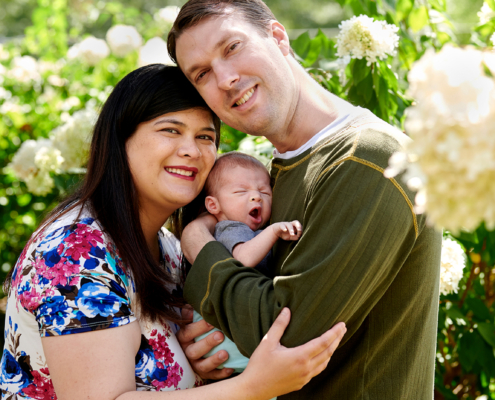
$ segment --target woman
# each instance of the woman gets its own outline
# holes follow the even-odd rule
[[[305,345],[295,349],[284,349],[279,341],[289,320],[288,310],[282,313],[254,354],[245,372],[235,378],[187,391],[179,390],[200,386],[202,382],[189,365],[175,335],[183,321],[177,311],[185,304],[181,298],[182,262],[178,240],[161,226],[169,219],[178,230],[197,209],[194,203],[214,162],[219,138],[219,121],[176,67],[150,65],[132,72],[118,84],[105,104],[95,126],[87,174],[81,189],[55,209],[26,246],[10,276],[5,348],[3,353],[1,382],[2,398],[53,399],[194,399],[267,399],[299,388],[324,368],[343,335],[344,328],[339,326]],[[166,393],[145,393],[145,391],[170,391]]]

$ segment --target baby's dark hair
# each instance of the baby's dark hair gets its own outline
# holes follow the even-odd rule
[[[218,189],[223,183],[222,174],[227,169],[232,169],[237,166],[249,169],[255,168],[264,171],[269,176],[268,172],[265,166],[258,160],[256,158],[244,153],[232,151],[224,154],[218,157],[205,183],[205,191],[206,195],[215,195]]]

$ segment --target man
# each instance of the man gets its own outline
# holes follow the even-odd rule
[[[185,297],[209,323],[221,328],[248,357],[252,353],[282,308],[287,305],[292,311],[292,320],[281,343],[291,348],[319,335],[339,321],[347,323],[347,334],[326,370],[301,390],[281,397],[285,399],[387,399],[415,400],[432,399],[436,340],[441,235],[426,224],[425,215],[414,215],[414,194],[399,180],[387,179],[382,175],[391,155],[410,139],[362,108],[355,107],[326,91],[311,78],[293,57],[285,30],[261,0],[191,0],[183,6],[169,35],[169,52],[215,113],[228,125],[253,135],[264,135],[277,148],[270,168],[273,190],[273,212],[271,222],[298,220],[303,224],[303,234],[298,242],[279,241],[273,249],[275,279],[271,280],[254,269],[243,267],[211,236],[212,222],[204,217],[188,226],[182,236],[184,254],[194,263],[186,281]]]

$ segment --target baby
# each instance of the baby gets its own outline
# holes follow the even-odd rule
[[[268,261],[271,250],[276,241],[280,238],[284,240],[298,240],[302,232],[302,226],[298,221],[274,223],[261,230],[269,220],[271,215],[272,193],[270,185],[270,177],[264,165],[254,157],[239,152],[230,152],[219,157],[209,175],[205,185],[206,194],[205,205],[209,213],[216,217],[218,221],[215,228],[214,237],[230,251],[234,258],[241,262],[244,266],[253,267],[268,276],[272,276]],[[247,365],[248,359],[241,354],[233,342],[226,337],[223,342],[204,357],[206,357],[224,348],[229,354],[229,359],[218,368],[232,368],[237,372],[242,372]],[[194,322],[201,320],[201,315],[194,311]],[[211,332],[195,339],[200,340]]]

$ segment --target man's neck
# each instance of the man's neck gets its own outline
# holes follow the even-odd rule
[[[269,136],[267,134],[267,139],[274,145],[278,152],[282,153],[295,150],[301,147],[315,135],[338,118],[339,115],[338,106],[343,100],[324,89],[305,72],[302,67],[295,64],[292,68],[298,84],[298,94],[296,103],[291,118],[280,132]]]

